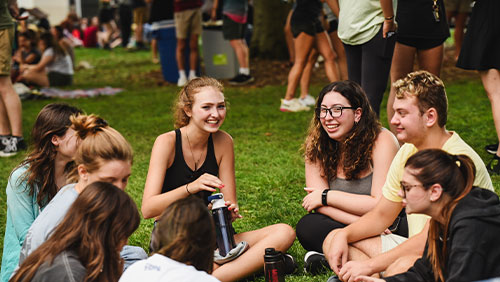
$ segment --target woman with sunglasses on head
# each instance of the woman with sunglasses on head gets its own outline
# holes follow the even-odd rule
[[[407,160],[399,193],[408,214],[418,213],[425,214],[431,217],[427,245],[423,255],[407,272],[381,280],[364,276],[357,277],[354,281],[476,281],[500,276],[500,269],[498,265],[500,258],[500,242],[497,237],[500,232],[500,203],[498,195],[491,191],[473,186],[475,171],[475,167],[471,159],[465,155],[452,155],[438,149],[429,149],[418,152]]]
[[[65,104],[48,104],[39,112],[31,133],[33,145],[30,153],[12,172],[9,177],[6,190],[7,202],[7,211],[1,270],[1,281],[7,282],[18,263],[20,250],[27,232],[34,220],[56,194],[58,190],[66,184],[67,174],[73,164],[72,159],[76,151],[78,143],[78,138],[75,131],[71,127],[70,117],[83,113],[78,108]]]
[[[71,118],[71,128],[76,131],[78,136],[81,140],[74,157],[75,166],[69,174],[69,183],[62,188],[35,220],[28,231],[19,256],[20,264],[34,251],[48,239],[51,233],[63,219],[72,204],[88,185],[96,181],[104,181],[112,184],[123,190],[126,188],[131,171],[133,155],[131,146],[119,132],[111,127],[101,118],[95,115],[82,115]],[[125,260],[125,268],[132,263],[147,256],[142,248],[130,246],[125,246],[120,254]]]
[[[322,254],[322,245],[325,238],[332,230],[345,227],[373,208],[382,194],[382,187],[385,181],[386,175],[393,158],[399,148],[397,141],[390,131],[382,128],[375,113],[370,106],[367,96],[357,83],[350,81],[339,81],[328,85],[320,92],[316,105],[315,115],[311,121],[307,138],[304,145],[305,155],[306,194],[301,205],[309,212],[315,211],[304,216],[297,224],[296,228],[299,241],[306,250],[311,251],[306,254],[305,261],[306,270],[314,274],[322,264],[328,265]]]
[[[201,77],[189,81],[180,92],[175,109],[176,115],[175,130],[160,135],[156,140],[152,150],[151,158],[142,201],[142,210],[144,218],[158,218],[164,210],[177,200],[193,195],[202,199],[207,205],[210,194],[218,189],[223,195],[233,220],[241,218],[236,197],[236,191],[233,141],[230,135],[220,129],[226,117],[226,104],[222,84],[213,78]],[[265,248],[274,248],[283,252],[291,246],[295,238],[293,228],[285,224],[276,224],[256,230],[235,234],[236,244],[244,241],[248,243],[249,249],[234,260],[220,265],[214,265],[213,275],[221,281],[235,281],[262,269],[264,265],[263,257]]]
[[[140,218],[137,208],[133,200],[121,189],[107,182],[94,182],[86,187],[74,202],[61,222],[47,241],[29,256],[25,260],[9,282],[30,281],[34,282],[55,281],[103,281],[110,282],[117,281],[123,272],[123,261],[120,257],[120,251],[127,242],[128,238],[139,226]]]

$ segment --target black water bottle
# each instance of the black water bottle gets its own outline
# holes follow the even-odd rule
[[[284,282],[285,280],[284,275],[285,277],[284,270],[284,263],[283,256],[281,252],[277,251],[273,248],[266,248],[264,257],[265,267],[264,266],[265,274],[265,282]]]
[[[234,231],[232,227],[231,218],[230,212],[225,204],[224,198],[222,193],[217,193],[207,198],[212,204],[212,213],[213,219],[215,223],[216,229],[216,240],[219,251],[220,256],[225,257],[229,251],[233,249],[236,245],[234,239]]]

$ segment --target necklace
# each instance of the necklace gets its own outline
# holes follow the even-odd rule
[[[203,154],[203,152],[201,153],[199,158],[198,159],[198,160],[195,159],[191,144],[189,138],[188,134],[187,133],[187,129],[186,131],[186,135],[189,146],[189,147],[193,161],[194,161],[194,170],[195,172],[198,168],[198,164],[201,159],[201,158]]]

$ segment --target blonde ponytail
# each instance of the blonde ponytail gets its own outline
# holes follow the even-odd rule
[[[119,132],[111,127],[101,118],[95,115],[79,115],[81,116],[71,118],[72,124],[72,128],[76,131],[78,136],[82,139],[74,156],[75,168],[69,173],[68,178],[70,182],[77,182],[79,177],[77,170],[78,165],[83,164],[89,172],[99,169],[104,161],[118,160],[132,162],[133,158],[133,152],[131,146]]]

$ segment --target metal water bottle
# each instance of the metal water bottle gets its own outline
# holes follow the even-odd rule
[[[229,251],[236,247],[234,239],[234,231],[232,227],[231,216],[230,212],[225,204],[224,197],[222,193],[217,193],[207,198],[212,204],[212,213],[213,219],[215,223],[216,229],[216,238],[217,244],[219,251],[220,256],[226,256]]]
[[[264,257],[265,267],[264,266],[265,272],[265,282],[285,282],[284,265],[283,255],[279,252],[272,248],[266,248]]]

